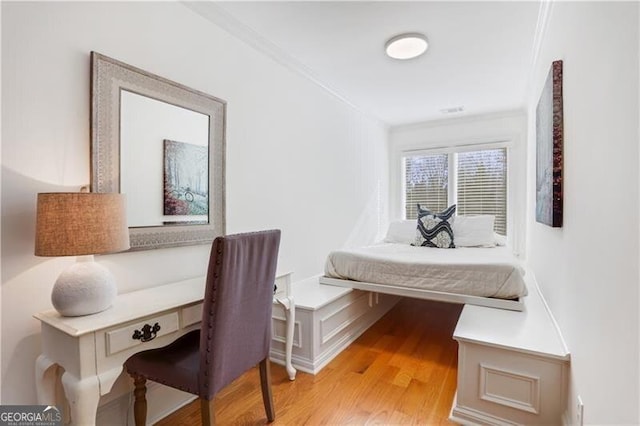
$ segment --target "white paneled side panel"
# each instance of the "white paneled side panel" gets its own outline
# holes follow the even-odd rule
[[[278,316],[274,313],[272,320],[272,340],[284,344],[286,343],[286,326],[287,328],[286,319],[284,316]],[[294,326],[294,332],[293,347],[302,348],[300,336],[301,330],[302,325],[300,321],[295,321]]]
[[[479,365],[480,371],[479,398],[481,399],[535,414],[539,414],[540,389],[540,377],[518,373],[500,368],[490,366],[482,363]]]
[[[486,345],[459,341],[459,361],[457,399],[452,411],[453,418],[462,418],[483,424],[485,416],[502,420],[498,423],[533,424],[559,424],[563,407],[563,395],[566,378],[564,374],[565,361]]]
[[[312,372],[313,346],[312,328],[313,318],[312,312],[296,306],[296,313],[294,327],[294,335],[292,349],[292,361],[296,369],[308,372]],[[274,303],[272,318],[272,337],[270,355],[271,360],[280,364],[284,364],[285,357],[286,327],[286,318],[283,307]]]
[[[363,293],[356,299],[351,301],[347,304],[331,312],[326,316],[320,319],[320,338],[321,344],[325,344],[331,339],[344,330],[350,325],[374,307],[369,302],[370,294]]]

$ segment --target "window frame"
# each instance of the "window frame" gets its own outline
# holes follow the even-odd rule
[[[506,172],[507,182],[505,190],[506,202],[506,222],[505,233],[508,238],[512,232],[512,224],[511,191],[511,182],[512,178],[511,171],[512,153],[511,151],[512,145],[511,141],[505,140],[492,142],[454,145],[430,148],[406,149],[399,151],[400,174],[399,190],[400,188],[400,204],[401,218],[407,220],[405,211],[406,199],[406,170],[404,165],[406,157],[429,155],[448,154],[448,205],[457,204],[457,187],[458,183],[457,156],[450,154],[496,149],[505,149],[506,161]]]

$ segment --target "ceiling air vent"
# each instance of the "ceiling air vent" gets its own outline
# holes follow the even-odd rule
[[[464,107],[462,106],[457,106],[455,107],[440,109],[440,112],[444,114],[450,114],[462,112],[464,111]]]

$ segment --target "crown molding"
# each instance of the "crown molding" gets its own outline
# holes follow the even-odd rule
[[[517,117],[525,118],[527,112],[525,108],[512,109],[503,111],[457,117],[431,120],[390,127],[390,133],[392,134],[434,127],[456,125],[481,121]]]
[[[270,58],[282,66],[315,84],[352,109],[374,121],[388,130],[391,125],[372,113],[356,105],[330,85],[321,79],[308,67],[287,53],[277,45],[263,37],[253,29],[237,19],[223,8],[210,1],[180,1],[183,5],[202,17]]]
[[[544,0],[540,2],[536,27],[534,37],[531,59],[530,61],[529,74],[527,78],[527,85],[526,89],[527,103],[531,99],[534,94],[535,84],[534,80],[536,64],[537,64],[543,41],[547,30],[549,18],[551,12],[553,0]]]

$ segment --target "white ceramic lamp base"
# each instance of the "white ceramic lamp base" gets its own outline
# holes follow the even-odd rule
[[[79,256],[76,262],[61,273],[54,286],[51,297],[52,303],[56,310],[63,316],[82,316],[100,312],[110,307],[117,293],[114,277],[107,268],[95,262],[92,256]]]

